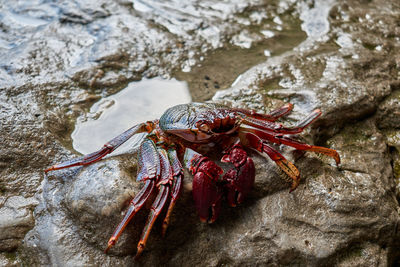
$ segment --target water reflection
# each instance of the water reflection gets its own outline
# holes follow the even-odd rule
[[[132,82],[127,87],[116,94],[108,97],[103,98],[92,106],[89,113],[79,118],[78,119],[72,136],[74,149],[84,154],[92,152],[100,148],[106,142],[135,124],[149,120],[159,118],[166,109],[174,105],[191,102],[191,97],[189,93],[187,83],[173,79],[169,80],[158,78],[152,79],[144,79],[138,82]],[[118,149],[118,153],[125,152],[132,148],[134,141],[138,141],[137,137]]]

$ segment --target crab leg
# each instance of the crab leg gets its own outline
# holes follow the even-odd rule
[[[110,239],[109,239],[107,248],[105,250],[105,254],[113,246],[114,246],[119,237],[129,222],[133,217],[141,208],[153,192],[156,187],[156,184],[160,176],[161,168],[159,156],[155,145],[153,141],[149,139],[145,139],[141,145],[139,149],[139,153],[138,157],[140,170],[137,179],[139,181],[145,181],[145,186],[141,190],[130,203],[128,210],[123,219],[119,224]]]
[[[148,217],[147,221],[142,233],[141,238],[138,244],[137,249],[137,253],[135,257],[138,258],[142,252],[145,246],[150,233],[155,221],[161,212],[167,201],[169,194],[169,190],[170,190],[169,186],[173,179],[173,173],[172,168],[170,164],[166,150],[162,148],[158,148],[157,151],[159,155],[161,166],[161,170],[160,179],[157,185],[159,187],[159,191],[156,198],[152,204],[150,213]]]
[[[337,151],[335,150],[324,147],[316,146],[303,143],[300,142],[285,136],[279,138],[275,138],[278,139],[275,141],[280,141],[281,144],[283,144],[291,146],[299,150],[310,151],[316,152],[317,153],[324,154],[334,159],[337,165],[341,164],[340,163],[340,157]],[[277,143],[279,142],[274,142]]]
[[[299,184],[300,180],[300,174],[298,170],[294,164],[289,161],[282,155],[271,147],[263,140],[255,134],[250,132],[242,131],[239,135],[241,139],[243,144],[256,150],[262,153],[266,153],[279,167],[286,175],[292,179],[292,185],[290,191],[291,192],[296,189]]]
[[[123,219],[117,227],[114,232],[110,239],[109,239],[107,248],[105,249],[105,253],[107,253],[110,248],[115,245],[115,244],[125,228],[129,222],[133,217],[141,208],[146,201],[154,190],[155,186],[155,181],[153,180],[147,180],[145,185],[141,191],[136,195],[134,199],[130,201],[129,207]]]
[[[297,134],[301,132],[321,115],[321,111],[318,109],[310,113],[306,118],[299,122],[296,126],[290,127],[286,127],[281,124],[277,123],[274,123],[267,120],[263,120],[255,118],[249,117],[247,117],[243,119],[243,123],[250,126],[270,132],[274,133],[287,134]]]
[[[279,108],[272,111],[268,114],[264,114],[256,113],[255,111],[238,108],[230,109],[233,111],[242,113],[248,116],[256,119],[263,120],[271,122],[275,121],[281,117],[289,113],[293,108],[293,104],[289,103]]]
[[[289,103],[281,107],[270,112],[269,115],[270,116],[274,118],[274,122],[275,121],[281,117],[289,113],[293,108],[293,104]]]
[[[246,132],[252,132],[260,138],[278,144],[282,144],[286,145],[291,146],[299,150],[312,151],[318,153],[324,154],[335,159],[336,165],[340,165],[340,157],[337,151],[335,150],[323,147],[311,145],[299,142],[286,136],[281,135],[266,131],[253,128],[240,128]]]
[[[160,185],[160,189],[158,194],[156,198],[151,207],[151,210],[149,215],[145,226],[142,233],[141,238],[138,244],[137,248],[137,252],[135,258],[136,259],[138,258],[144,249],[148,238],[154,223],[161,212],[163,207],[165,206],[169,193],[169,187],[170,186],[162,184],[164,185]]]
[[[108,142],[99,150],[95,152],[73,159],[65,162],[54,165],[50,167],[45,170],[46,174],[49,171],[57,170],[70,167],[84,165],[88,165],[98,161],[108,154],[112,152],[134,135],[138,133],[146,132],[150,132],[152,128],[152,123],[144,124],[146,123],[142,123],[132,127]]]
[[[165,219],[164,220],[162,227],[162,235],[165,236],[166,231],[169,224],[170,218],[171,213],[173,209],[178,198],[182,188],[183,172],[182,166],[179,160],[176,152],[174,149],[170,149],[169,151],[168,149],[168,157],[171,164],[172,169],[173,173],[173,178],[170,195],[171,193],[171,198]]]

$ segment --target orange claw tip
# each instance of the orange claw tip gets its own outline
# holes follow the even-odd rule
[[[202,218],[204,217],[199,216],[200,221],[203,223],[207,223],[208,221],[208,219],[206,218]]]
[[[168,223],[164,221],[162,227],[162,237],[165,237],[168,226]]]
[[[110,248],[114,246],[116,242],[116,239],[113,237],[112,236],[108,242],[108,245],[104,252],[105,253],[107,253],[108,252]]]
[[[298,186],[300,182],[301,181],[294,181],[289,192],[290,193],[294,191]]]
[[[297,187],[297,185],[294,189],[293,186],[289,191],[289,193],[292,193]]]
[[[52,166],[44,170],[45,174],[46,173],[50,171],[54,170],[54,166]]]
[[[336,154],[338,155],[334,157],[337,167],[340,167],[341,165],[341,160],[339,154]]]
[[[137,248],[137,252],[134,258],[135,260],[139,259],[139,258],[142,253],[144,249],[144,244],[140,242],[139,243]]]
[[[312,112],[315,113],[322,114],[322,111],[320,109],[316,109]]]
[[[292,103],[288,103],[286,104],[282,107],[287,107],[292,108],[294,105]]]

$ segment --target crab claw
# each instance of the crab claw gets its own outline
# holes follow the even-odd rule
[[[196,208],[198,212],[201,221],[205,222],[212,223],[218,218],[220,212],[222,193],[222,187],[217,183],[223,171],[219,166],[208,158],[189,149],[186,150],[185,157],[186,165],[194,176],[193,181],[193,190],[192,192]]]
[[[247,154],[239,144],[235,144],[233,147],[228,150],[221,160],[222,162],[231,163],[235,167],[226,172],[222,179],[222,180],[227,182],[225,185],[228,191],[227,194],[227,200],[229,205],[233,207],[241,203],[249,192],[250,192],[255,180],[255,169],[253,161]]]

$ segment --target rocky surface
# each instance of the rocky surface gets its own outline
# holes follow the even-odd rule
[[[272,1],[190,2],[186,4],[170,0],[161,4],[156,1],[95,1],[82,4],[75,1],[34,1],[18,1],[12,6],[1,0],[0,85],[1,152],[0,157],[0,266],[31,265],[87,266],[222,265],[286,265],[389,266],[400,262],[399,200],[400,196],[400,53],[400,4],[396,1]],[[70,137],[76,117],[87,112],[94,101],[123,89],[128,82],[152,76],[177,77],[188,80],[194,101],[212,100],[266,112],[287,102],[295,104],[294,112],[285,119],[286,124],[294,123],[318,107],[324,114],[302,136],[303,141],[336,149],[341,154],[342,164],[338,169],[331,160],[281,147],[287,158],[295,162],[302,174],[302,183],[291,195],[272,161],[253,154],[256,165],[256,181],[254,190],[245,203],[234,209],[224,206],[219,221],[209,226],[198,221],[188,185],[177,203],[166,238],[161,238],[160,225],[155,225],[144,253],[139,261],[133,261],[137,241],[148,211],[139,212],[108,256],[103,253],[107,241],[120,219],[126,203],[142,186],[135,182],[137,160],[130,154],[110,157],[91,166],[58,171],[44,175],[43,170],[51,164],[75,156]],[[186,184],[190,185],[191,177],[186,172]]]

